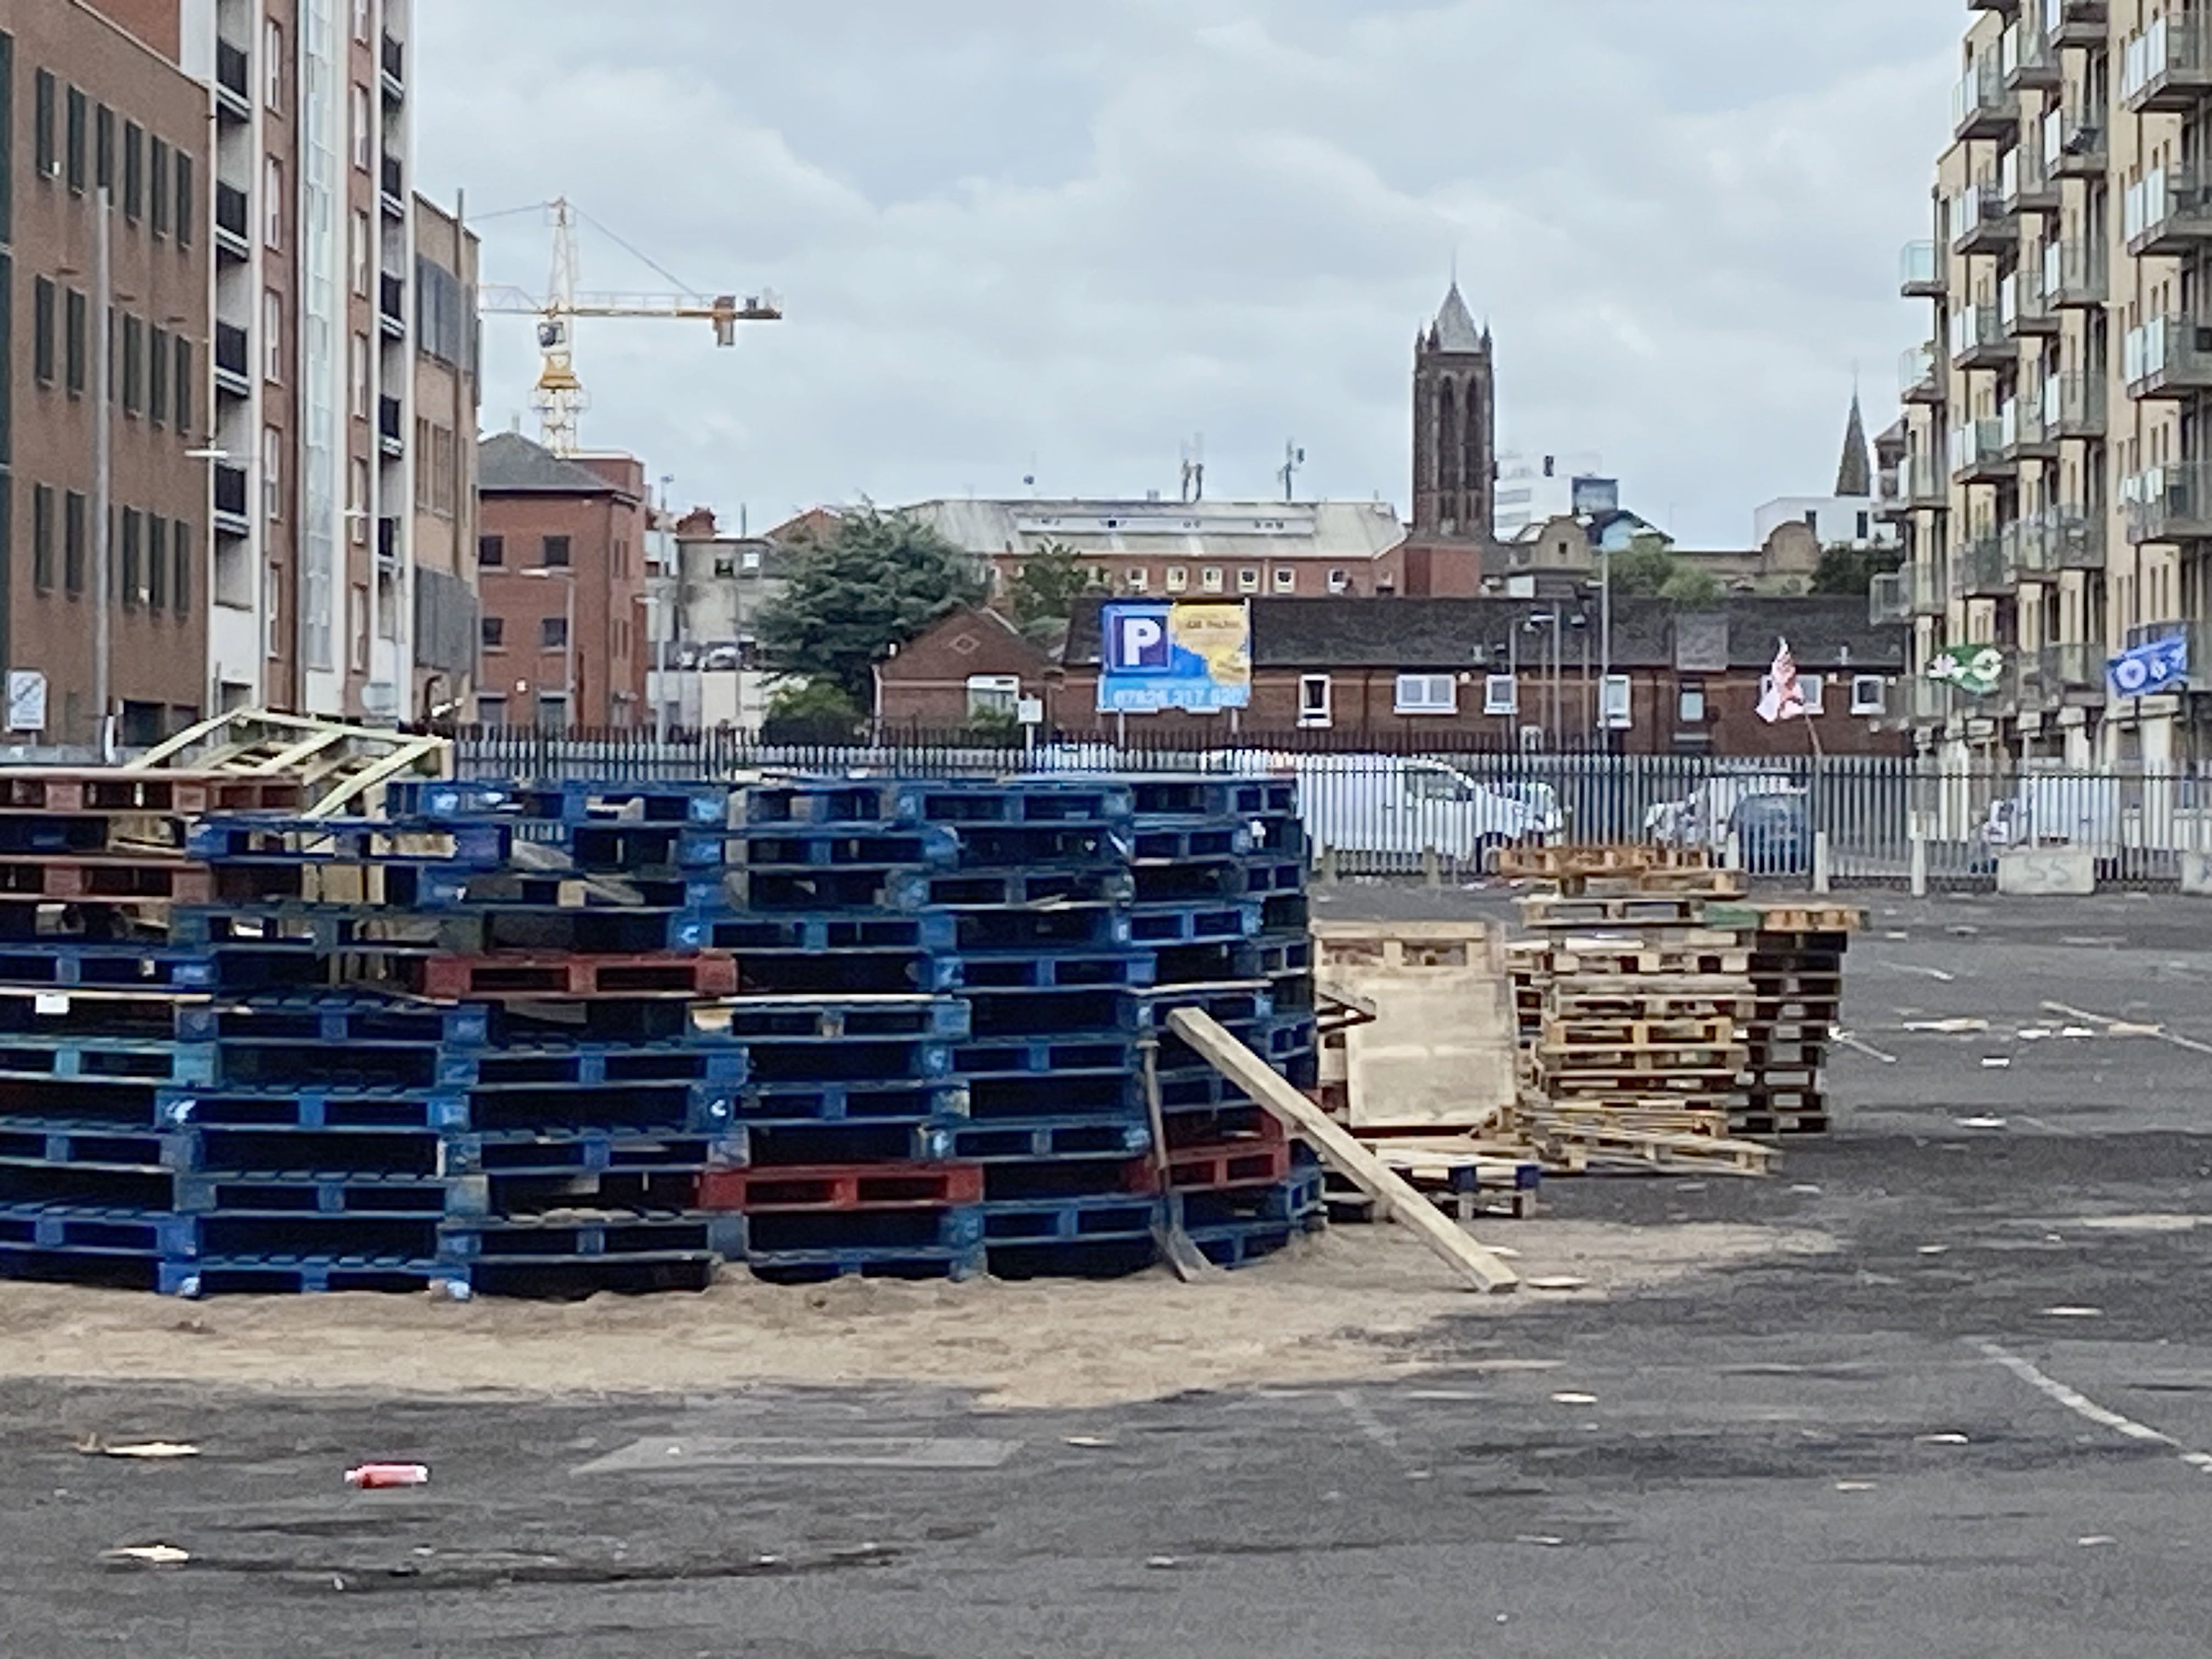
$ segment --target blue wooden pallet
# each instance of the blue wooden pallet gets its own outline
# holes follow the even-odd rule
[[[1288,1181],[1267,1187],[1173,1194],[1170,1200],[1179,1220],[1194,1237],[1209,1231],[1247,1224],[1275,1224],[1301,1221],[1325,1212],[1325,1180],[1319,1169],[1307,1168],[1296,1170]]]
[[[945,1124],[964,1121],[969,1114],[969,1093],[963,1085],[940,1078],[921,1082],[866,1081],[820,1084],[756,1085],[714,1103],[691,1121],[694,1128],[714,1128],[728,1123],[798,1124],[846,1122]]]
[[[769,1122],[745,1124],[750,1168],[833,1168],[872,1164],[943,1163],[951,1160],[957,1127],[951,1123],[908,1123],[848,1120],[841,1121]]]
[[[198,1047],[165,1042],[101,1038],[0,1036],[0,1078],[17,1079],[196,1085],[211,1081],[215,1067],[213,1053]]]
[[[0,1203],[0,1245],[9,1249],[93,1254],[188,1258],[198,1254],[198,1233],[192,1218],[160,1211],[65,1204]]]
[[[1119,1194],[1011,1200],[991,1200],[983,1205],[986,1243],[994,1247],[1120,1240],[1150,1240],[1163,1215],[1161,1201],[1156,1195]]]
[[[1281,817],[1296,816],[1298,789],[1292,779],[1236,779],[1137,776],[1129,780],[1135,819],[1139,831],[1171,825],[1175,820],[1195,817]]]
[[[1145,1237],[1128,1236],[1053,1240],[1011,1241],[987,1246],[988,1271],[998,1279],[1018,1281],[1043,1278],[1103,1279],[1124,1278],[1152,1268],[1158,1261],[1158,1245],[1149,1232]]]
[[[1019,780],[872,781],[822,781],[793,785],[754,787],[744,791],[743,807],[746,824],[757,828],[781,824],[844,825],[1127,823],[1134,809],[1128,790],[1117,783],[1034,778]]]
[[[439,824],[402,817],[308,819],[282,813],[223,812],[191,823],[186,836],[187,856],[216,865],[234,866],[321,865],[443,867],[457,870],[497,868],[509,859],[512,842],[505,826],[495,823]],[[402,838],[441,837],[452,844],[443,851],[404,848],[393,844]]]
[[[975,951],[951,958],[961,990],[968,992],[994,990],[1143,989],[1158,983],[1158,954],[1147,950],[1078,950],[1066,953]]]
[[[770,915],[733,915],[715,921],[711,942],[714,948],[745,952],[758,951],[822,953],[871,952],[943,953],[956,951],[960,944],[957,918],[947,914],[893,916],[871,911],[816,912]]]
[[[815,872],[829,868],[858,868],[880,871],[925,867],[946,870],[957,866],[963,846],[957,833],[949,827],[917,824],[900,827],[866,828],[800,825],[754,826],[737,832],[730,845],[729,863],[750,871]]]
[[[818,1283],[845,1277],[963,1281],[984,1275],[988,1266],[985,1248],[980,1243],[949,1247],[795,1250],[750,1254],[744,1264],[755,1277],[775,1284]]]
[[[817,1085],[904,1082],[923,1083],[948,1079],[962,1068],[955,1057],[960,1052],[951,1043],[933,1040],[891,1038],[852,1038],[833,1041],[760,1039],[748,1043],[751,1080],[757,1085],[803,1084]]]
[[[419,1131],[434,1133],[467,1128],[471,1123],[470,1098],[464,1090],[411,1093],[380,1089],[295,1088],[288,1086],[262,1091],[234,1091],[210,1088],[164,1091],[156,1099],[157,1121],[165,1127],[325,1131]]]
[[[739,1218],[727,1215],[635,1213],[538,1219],[493,1217],[453,1218],[441,1228],[441,1256],[447,1261],[471,1265],[570,1262],[639,1256],[662,1258],[698,1255],[726,1258],[742,1250],[744,1231]]]
[[[179,1174],[173,1179],[173,1207],[179,1215],[279,1216],[290,1214],[374,1218],[414,1218],[483,1213],[488,1196],[482,1179],[368,1176],[340,1174],[283,1178],[230,1174]]]
[[[460,781],[407,781],[387,785],[387,806],[394,816],[444,823],[476,818],[535,820],[562,823],[604,823],[619,812],[635,813],[636,823],[712,827],[727,823],[734,787],[724,782],[648,783],[579,781],[543,785]]]
[[[910,1038],[955,1040],[968,1036],[973,1025],[969,1004],[957,998],[917,994],[902,996],[831,994],[798,996],[778,995],[726,997],[694,1006],[691,1015],[692,1030],[749,1043]]]
[[[121,1172],[161,1171],[190,1167],[190,1137],[160,1132],[150,1125],[127,1127],[94,1122],[46,1122],[19,1118],[0,1119],[0,1163],[58,1168],[72,1166]]]
[[[272,1040],[340,1044],[397,1040],[456,1047],[486,1044],[490,1039],[491,1011],[483,1005],[438,1006],[365,994],[296,994],[256,997],[249,1001],[222,1000],[179,1007],[175,1031],[182,1041],[210,1042],[227,1038]]]
[[[880,903],[895,911],[949,910],[964,912],[1055,905],[1120,905],[1135,897],[1135,884],[1127,871],[1118,866],[1000,870],[965,869],[951,872],[900,870],[887,872],[880,885]]]
[[[167,946],[88,941],[70,936],[49,936],[0,942],[0,985],[61,991],[103,990],[140,992],[203,990],[212,983],[212,964],[198,951]]]
[[[1001,1121],[978,1121],[952,1133],[952,1156],[960,1162],[985,1164],[1049,1159],[1098,1159],[1120,1163],[1148,1152],[1152,1143],[1148,1122],[1140,1118],[1120,1120],[1087,1116]]]
[[[781,1211],[725,1218],[733,1224],[726,1235],[731,1259],[771,1260],[817,1251],[927,1251],[969,1249],[983,1242],[986,1227],[985,1211],[973,1205],[923,1208]]]
[[[465,1133],[448,1133],[440,1141],[440,1168],[445,1175],[544,1176],[644,1174],[744,1167],[750,1163],[750,1139],[744,1126],[731,1126],[711,1133],[655,1135],[613,1131]]]
[[[1139,867],[1134,872],[1132,899],[1141,906],[1163,902],[1200,904],[1304,891],[1305,878],[1304,864],[1297,859],[1247,859],[1184,861]]]
[[[450,1263],[401,1255],[340,1255],[327,1256],[255,1256],[160,1262],[155,1287],[161,1295],[193,1299],[228,1295],[395,1293],[428,1291],[465,1295],[470,1286],[467,1274]]]
[[[716,1123],[735,1112],[735,1087],[716,1082],[684,1085],[550,1085],[536,1089],[476,1091],[470,1096],[471,1127],[486,1132],[551,1129],[611,1130],[681,1133],[690,1126]]]
[[[441,1088],[498,1090],[596,1087],[621,1085],[656,1085],[696,1083],[733,1086],[746,1082],[750,1066],[744,1047],[711,1035],[694,1040],[653,1044],[566,1045],[441,1050],[438,1061],[438,1081]]]
[[[1170,902],[1130,906],[1121,917],[1131,943],[1141,945],[1192,944],[1219,941],[1243,943],[1261,933],[1266,918],[1261,901],[1239,900],[1224,902]]]
[[[1133,1073],[1138,1063],[1136,1044],[1133,1034],[1103,1036],[1081,1036],[1059,1041],[1048,1037],[995,1039],[963,1045],[956,1051],[955,1068],[971,1079],[1042,1073]]]

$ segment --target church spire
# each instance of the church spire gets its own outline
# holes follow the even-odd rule
[[[1450,353],[1474,353],[1484,349],[1484,335],[1477,327],[1455,278],[1439,312],[1432,330],[1433,349]]]
[[[1873,495],[1873,473],[1870,453],[1858,394],[1854,391],[1835,492],[1841,498],[1865,498]]]

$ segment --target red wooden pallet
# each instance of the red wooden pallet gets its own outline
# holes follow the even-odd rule
[[[708,1171],[700,1178],[696,1206],[702,1211],[764,1213],[935,1208],[981,1203],[985,1191],[985,1174],[981,1165],[886,1165],[853,1167],[732,1169]]]
[[[43,857],[0,857],[0,899],[60,902],[111,901],[169,901],[204,904],[213,898],[213,872],[204,865],[170,859]]]
[[[422,994],[438,1000],[501,998],[604,999],[667,997],[696,998],[736,994],[738,988],[738,960],[727,953],[682,956],[664,953],[612,956],[544,955],[519,952],[471,956],[441,956],[425,958],[420,969]]]
[[[0,811],[88,815],[105,813],[199,815],[213,811],[297,811],[307,805],[305,783],[296,778],[244,778],[231,775],[33,768],[0,769]]]
[[[1244,1188],[1273,1186],[1289,1178],[1293,1155],[1288,1143],[1271,1144],[1264,1140],[1247,1139],[1212,1146],[1181,1149],[1170,1155],[1170,1181],[1174,1191],[1224,1191]]]

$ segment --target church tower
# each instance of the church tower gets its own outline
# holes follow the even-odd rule
[[[1496,485],[1495,375],[1492,339],[1486,329],[1478,329],[1455,279],[1434,323],[1417,339],[1414,383],[1414,483],[1412,538],[1421,542],[1461,540],[1487,544],[1492,538]]]

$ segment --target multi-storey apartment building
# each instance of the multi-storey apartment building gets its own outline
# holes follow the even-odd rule
[[[2170,0],[1975,0],[1953,104],[1953,144],[1938,163],[1933,239],[1905,250],[1903,292],[1933,302],[1929,336],[1904,359],[1905,421],[1885,437],[1881,499],[1905,536],[1910,561],[1893,587],[1876,598],[1914,619],[1917,664],[1923,668],[1947,644],[1996,644],[2006,653],[2005,682],[1985,698],[1918,678],[1907,714],[1924,750],[1960,760],[1981,757],[2159,767],[2212,759],[2212,702],[2197,694],[2108,697],[2104,664],[2118,650],[2174,635],[2188,636],[2198,675],[2212,668],[2212,17]]]
[[[417,196],[415,199],[413,446],[413,648],[415,709],[424,719],[469,718],[472,712],[479,630],[477,463],[477,428],[480,401],[480,354],[477,304],[478,244],[459,219]]]
[[[416,523],[414,233],[409,149],[409,0],[169,0],[181,6],[181,62],[211,90],[214,117],[213,560],[209,656],[212,699],[219,708],[265,703],[321,714],[404,719],[416,712],[412,546]]]
[[[207,495],[204,343],[208,336],[205,94],[177,68],[174,13],[155,0],[0,0],[0,665],[21,677],[8,711],[8,741],[86,746],[100,740],[102,714],[113,717],[108,735],[126,743],[149,743],[198,717],[205,693]]]

